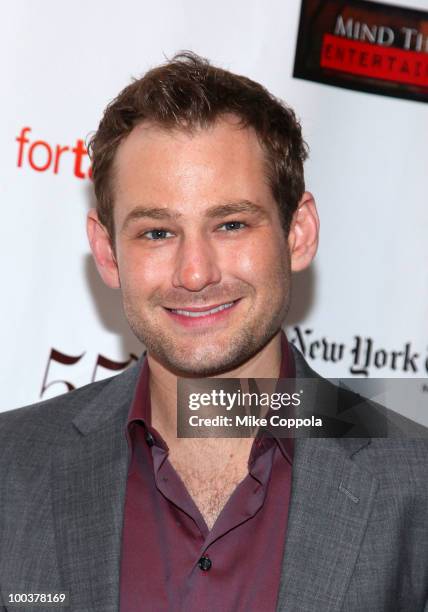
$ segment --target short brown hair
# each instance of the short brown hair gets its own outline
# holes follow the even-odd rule
[[[149,71],[141,78],[132,82],[108,105],[98,128],[90,140],[88,148],[92,161],[92,171],[99,219],[106,228],[114,245],[113,198],[112,168],[117,147],[138,123],[148,120],[167,129],[193,130],[198,127],[208,127],[223,115],[231,113],[238,117],[242,126],[254,129],[266,154],[268,177],[274,198],[277,202],[284,231],[288,234],[292,216],[305,189],[303,164],[307,156],[307,146],[302,137],[300,125],[293,110],[271,94],[261,85],[247,78],[213,66],[205,59],[191,52],[181,52],[166,63]]]

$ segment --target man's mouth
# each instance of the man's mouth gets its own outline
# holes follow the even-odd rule
[[[205,325],[208,324],[212,324],[216,321],[220,321],[229,314],[227,313],[236,306],[240,302],[240,298],[229,302],[200,307],[190,307],[171,308],[165,307],[166,310],[174,320],[186,327],[191,326],[196,323]]]
[[[177,309],[167,309],[176,314],[191,317],[201,317],[211,315],[226,309],[230,308],[234,305],[237,300],[219,305],[206,308],[199,308]]]

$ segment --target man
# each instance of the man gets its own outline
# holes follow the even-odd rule
[[[34,406],[1,415],[1,536],[0,585],[6,610],[12,593],[66,593],[71,610],[82,612],[182,610],[225,611],[423,611],[428,596],[427,485],[428,448],[425,440],[346,438],[294,440],[258,433],[255,439],[177,438],[177,380],[207,377],[238,378],[308,378],[316,376],[280,330],[290,302],[291,273],[308,267],[318,245],[319,222],[313,196],[304,190],[303,164],[307,153],[294,112],[251,80],[215,68],[194,54],[182,54],[131,84],[110,104],[90,145],[97,208],[88,214],[88,235],[95,262],[105,283],[122,292],[124,309],[131,328],[147,348],[147,355],[121,375]]]

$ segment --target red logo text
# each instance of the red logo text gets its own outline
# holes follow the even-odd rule
[[[79,179],[84,179],[91,178],[91,170],[88,153],[83,139],[77,139],[74,145],[49,144],[47,141],[39,139],[32,140],[30,136],[31,127],[23,127],[16,139],[18,144],[17,163],[17,167],[26,167],[38,172],[51,172],[54,174],[61,172],[61,166],[65,168],[64,158],[68,156],[68,168],[70,163],[70,155],[72,163],[72,174]]]

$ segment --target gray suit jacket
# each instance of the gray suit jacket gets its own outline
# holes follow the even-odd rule
[[[71,612],[118,612],[121,535],[128,457],[124,426],[143,359],[137,364],[116,377],[89,385],[68,394],[28,407],[0,414],[0,587],[5,601],[3,610],[41,611],[44,607],[8,607],[8,593],[70,592]],[[335,439],[296,439],[290,510],[278,603],[279,612],[428,612],[428,440],[337,438]],[[297,376],[316,376],[296,349]],[[269,563],[269,559],[260,559],[260,563]]]

